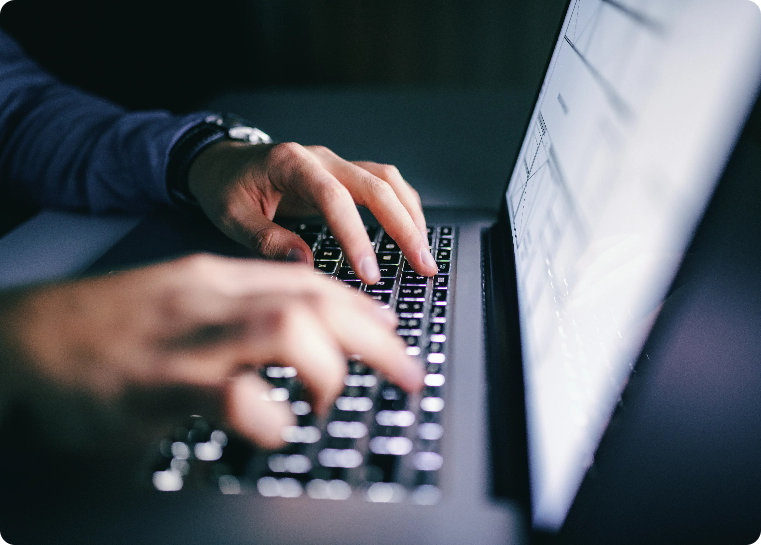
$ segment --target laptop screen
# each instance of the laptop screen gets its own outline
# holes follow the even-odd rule
[[[523,353],[534,527],[558,530],[566,515],[692,235],[707,204],[755,95],[761,64],[761,9],[749,0],[696,0],[673,2],[638,0],[571,0],[506,196],[515,250]]]

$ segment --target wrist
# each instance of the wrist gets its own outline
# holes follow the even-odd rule
[[[231,114],[210,115],[202,122],[188,129],[175,143],[169,153],[166,175],[167,190],[172,201],[179,206],[186,206],[198,207],[197,199],[190,187],[191,170],[205,151],[218,143],[227,141],[249,144],[272,143],[271,138],[263,132],[245,123],[243,119]]]

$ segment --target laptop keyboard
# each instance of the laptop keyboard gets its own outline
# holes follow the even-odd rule
[[[294,229],[313,250],[315,271],[340,281],[349,289],[364,292],[384,306],[395,309],[399,319],[397,333],[406,341],[408,354],[420,357],[426,367],[425,388],[418,394],[408,394],[379,375],[360,361],[350,360],[342,394],[338,397],[328,418],[318,419],[312,412],[294,368],[270,366],[260,372],[273,387],[269,394],[272,399],[289,402],[298,423],[282,431],[287,446],[276,452],[263,452],[211,425],[199,416],[161,444],[159,460],[153,469],[153,486],[159,490],[178,490],[192,483],[216,484],[223,493],[254,491],[265,497],[299,497],[338,500],[359,496],[370,502],[396,502],[409,500],[421,504],[433,504],[439,500],[439,471],[444,462],[439,446],[443,433],[442,411],[445,403],[447,320],[451,301],[449,275],[454,256],[454,229],[448,226],[428,227],[428,238],[439,268],[439,274],[431,278],[419,276],[406,261],[395,242],[378,227],[368,226],[367,231],[376,251],[382,279],[372,287],[362,283],[344,257],[337,241],[323,225],[302,223]]]

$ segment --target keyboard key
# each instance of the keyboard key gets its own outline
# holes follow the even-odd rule
[[[425,301],[426,289],[425,287],[403,287],[399,289],[399,294],[398,296],[400,301]]]
[[[381,389],[381,408],[384,410],[405,410],[407,407],[407,394],[397,386],[388,384]]]
[[[397,252],[393,252],[391,253],[381,253],[377,254],[377,258],[379,265],[399,265],[401,261],[401,253]]]
[[[422,313],[424,304],[420,302],[408,302],[402,301],[397,303],[396,312],[403,317],[410,317],[417,318],[422,317]]]
[[[318,454],[318,460],[323,467],[342,468],[356,468],[362,463],[363,459],[362,455],[359,451],[352,449],[339,449],[328,448],[321,450]]]
[[[315,260],[338,261],[341,257],[342,253],[340,249],[336,248],[329,249],[322,249],[315,252],[314,257]]]
[[[411,411],[405,410],[400,411],[382,410],[376,414],[376,421],[380,426],[391,427],[408,427],[415,423],[416,417]]]
[[[438,364],[442,364],[445,362],[446,358],[444,354],[440,353],[430,353],[427,357],[427,361],[430,363]]]
[[[319,247],[324,249],[335,248],[340,248],[340,244],[338,242],[334,237],[331,236],[326,238],[320,243]]]
[[[341,438],[358,439],[364,437],[368,431],[366,425],[361,422],[331,421],[333,422],[328,423],[326,430],[329,436],[336,438]]]
[[[381,278],[377,283],[367,286],[367,291],[373,293],[385,292],[389,292],[393,291],[394,283],[394,278]]]
[[[419,346],[420,338],[420,336],[406,335],[408,336],[403,336],[402,339],[406,342],[407,346]]]
[[[370,298],[375,300],[384,305],[388,305],[388,304],[391,299],[391,291],[380,293],[369,293]]]
[[[398,270],[398,265],[379,265],[381,276],[381,278],[396,278]]]
[[[378,245],[376,252],[399,252],[400,250],[397,244],[392,240],[388,238],[387,240],[385,236]]]
[[[433,293],[432,301],[434,305],[447,305],[447,299],[448,291],[443,289],[436,289]]]
[[[403,456],[411,452],[413,445],[411,440],[405,437],[384,437],[380,436],[372,438],[369,444],[370,451],[376,454],[384,455]]]
[[[441,455],[437,453],[423,451],[425,452],[419,452],[414,455],[413,463],[414,467],[420,471],[424,471],[428,472],[432,471],[436,471],[440,469],[443,463],[443,459]]]
[[[385,305],[389,304],[392,292],[387,292],[375,293],[369,290],[368,294],[371,298]]]
[[[420,400],[420,407],[422,411],[427,412],[440,412],[444,407],[444,400],[439,397],[426,397]]]
[[[439,388],[444,385],[446,381],[446,377],[439,373],[430,373],[425,376],[424,382],[427,387],[432,388]]]
[[[446,306],[434,306],[431,310],[431,322],[444,323],[446,322]]]
[[[358,291],[361,287],[362,282],[359,280],[345,280],[341,282],[347,287],[351,289],[356,290]]]
[[[429,353],[439,353],[443,352],[444,348],[443,344],[439,342],[432,342],[431,344],[430,342],[428,349]]]
[[[435,275],[433,282],[434,288],[440,288],[444,289],[448,288],[449,279],[449,275]]]
[[[423,286],[427,285],[427,277],[422,276],[417,274],[413,272],[404,272],[402,276],[400,283],[403,286],[421,285]]]
[[[450,263],[448,262],[439,262],[438,264],[439,274],[449,274],[450,270]]]
[[[358,280],[356,273],[353,269],[345,267],[341,267],[336,277],[341,280]]]
[[[377,233],[379,229],[375,226],[366,226],[366,231],[371,242],[375,240]]]
[[[354,360],[349,360],[349,375],[368,375],[372,373],[370,368],[364,364],[358,361]]]
[[[427,363],[426,368],[426,372],[432,374],[434,374],[441,373],[442,367],[443,366],[439,363]]]
[[[300,427],[298,426],[285,426],[281,431],[281,436],[283,440],[289,443],[300,443],[311,444],[319,441],[321,434],[318,428],[313,426]]]
[[[453,231],[452,227],[446,226],[442,227],[441,226],[440,233],[443,238],[444,237],[448,237],[452,236]]]
[[[315,261],[314,266],[316,270],[322,273],[329,274],[333,274],[337,267],[337,262],[333,261]]]
[[[403,318],[398,321],[398,328],[407,329],[415,329],[420,328],[421,324],[421,320],[417,318]]]
[[[335,479],[328,480],[318,479],[313,479],[307,483],[306,488],[307,493],[311,498],[316,499],[345,500],[351,496],[352,490],[350,485],[346,481]]]
[[[337,409],[341,411],[350,412],[365,412],[370,411],[373,407],[373,403],[371,399],[366,397],[338,397],[335,403]]]
[[[421,329],[417,329],[403,328],[398,327],[397,330],[397,334],[404,337],[409,336],[420,336],[422,335],[422,331]]]
[[[438,250],[436,253],[436,261],[450,261],[451,257],[451,250],[447,249],[443,249],[445,250]]]
[[[414,270],[406,259],[403,265],[403,272],[415,272]]]
[[[344,382],[346,386],[369,388],[373,387],[377,383],[377,379],[374,375],[370,374],[349,374],[344,377]]]
[[[304,474],[309,472],[312,467],[311,461],[305,456],[301,454],[271,454],[268,459],[268,468],[274,473]]]
[[[443,435],[443,428],[440,424],[434,423],[423,423],[418,426],[417,431],[418,437],[424,440],[429,441],[436,441],[440,439]]]
[[[429,327],[429,333],[434,334],[443,334],[445,329],[445,328],[444,324],[440,323],[432,323]]]
[[[452,239],[450,238],[441,238],[438,243],[438,248],[441,249],[448,249],[452,247]]]

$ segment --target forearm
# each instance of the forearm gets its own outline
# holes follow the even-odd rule
[[[169,149],[178,136],[186,129],[203,119],[204,114],[181,117],[158,111],[129,113],[113,104],[58,82],[32,62],[10,38],[0,32],[0,181],[0,193],[13,202],[35,207],[61,208],[99,213],[116,210],[138,212],[151,208],[157,203],[169,203],[165,181],[166,163]]]

